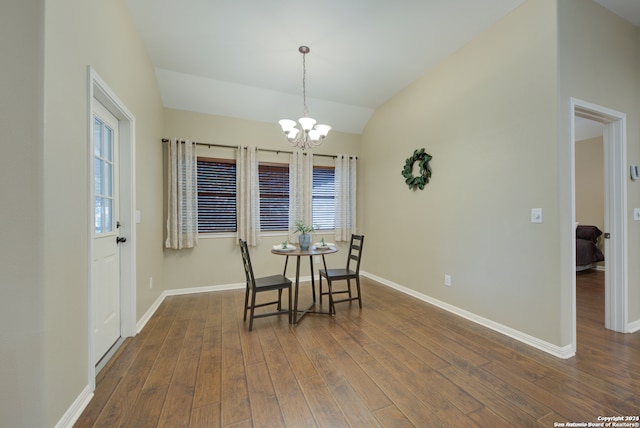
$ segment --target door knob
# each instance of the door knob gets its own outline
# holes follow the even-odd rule
[[[116,237],[116,243],[123,243],[127,241],[126,237]]]

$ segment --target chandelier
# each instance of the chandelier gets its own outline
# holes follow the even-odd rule
[[[279,123],[285,135],[292,146],[301,148],[303,150],[320,145],[328,133],[331,128],[329,125],[320,124],[316,124],[316,120],[308,116],[308,110],[306,102],[306,66],[305,57],[310,51],[309,47],[305,46],[300,46],[298,50],[302,53],[303,75],[302,83],[303,101],[304,108],[303,111],[303,117],[299,118],[297,124],[295,120],[285,119],[280,120]]]

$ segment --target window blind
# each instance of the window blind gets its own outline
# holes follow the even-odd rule
[[[236,232],[236,166],[233,160],[198,158],[198,233],[227,232]]]
[[[335,211],[336,207],[335,200],[335,169],[332,167],[324,167],[314,166],[313,171],[312,209],[312,221],[314,226],[321,230],[333,230],[335,226]]]
[[[289,198],[289,170],[288,165],[260,164],[259,169],[260,195],[260,219],[262,231],[287,231]]]

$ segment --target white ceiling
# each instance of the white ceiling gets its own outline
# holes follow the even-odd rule
[[[358,133],[362,131],[374,109],[520,5],[524,0],[327,0],[321,2],[305,0],[125,0],[156,71],[164,107],[275,123],[282,118],[297,119],[302,113],[302,56],[298,51],[299,45],[308,45],[312,51],[306,56],[307,74],[307,99],[310,115],[340,131]],[[595,0],[601,4],[640,26],[640,0]]]

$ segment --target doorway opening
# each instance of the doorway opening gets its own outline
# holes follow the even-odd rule
[[[571,117],[572,217],[573,225],[577,222],[576,213],[576,122],[582,119],[599,123],[602,127],[604,187],[604,221],[605,289],[604,296],[605,328],[620,332],[627,332],[627,264],[626,239],[626,114],[584,101],[571,98]],[[573,332],[573,348],[577,350],[576,328],[576,249],[574,244],[572,250],[573,274],[572,278]],[[572,233],[572,242],[575,242],[576,231],[574,226]]]

